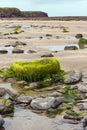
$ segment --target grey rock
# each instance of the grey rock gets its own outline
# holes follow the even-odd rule
[[[81,82],[82,77],[82,73],[81,72],[69,71],[69,73],[68,71],[64,77],[64,83],[67,84],[74,84],[79,82],[80,80]]]
[[[29,88],[32,88],[37,87],[39,83],[37,82],[33,82],[29,84]]]
[[[58,97],[60,98],[49,97],[45,97],[47,98],[37,98],[32,100],[31,104],[30,104],[33,109],[40,110],[46,110],[50,108],[55,108],[62,103],[63,99],[64,98]]]
[[[34,50],[28,50],[27,53],[36,53],[36,51]]]
[[[31,102],[33,98],[29,96],[19,96],[16,100],[17,103],[19,104],[23,103],[26,104],[30,104],[30,102]]]
[[[0,88],[0,97],[4,96],[6,94],[6,90],[4,88]]]
[[[2,127],[3,126],[5,122],[3,118],[0,116],[0,127]]]
[[[78,47],[74,46],[65,46],[64,50],[78,50]]]
[[[79,91],[85,93],[87,93],[87,85],[79,85],[78,88]]]
[[[52,92],[50,93],[41,95],[41,97],[45,98],[46,97],[48,96],[53,97],[59,97],[61,95],[57,92]]]
[[[76,106],[81,110],[87,110],[87,103],[77,103]]]
[[[24,50],[18,49],[16,48],[12,50],[12,53],[24,53]]]

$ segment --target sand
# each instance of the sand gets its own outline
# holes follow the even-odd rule
[[[41,54],[44,52],[51,52],[51,51],[43,49],[37,49],[37,46],[44,46],[42,45],[49,46],[57,46],[66,44],[78,43],[78,40],[74,38],[76,34],[79,33],[83,34],[86,38],[87,34],[87,22],[85,21],[27,21],[29,20],[23,21],[16,21],[18,20],[13,21],[5,20],[1,20],[0,23],[0,33],[1,31],[0,38],[0,46],[2,46],[15,43],[15,41],[21,41],[28,44],[26,45],[28,46],[20,46],[19,48],[26,50],[32,49],[34,50],[38,50],[38,53],[32,54],[0,54],[0,68],[8,67],[9,65],[15,61],[23,60],[27,61],[32,59],[36,59],[40,58]],[[56,53],[54,53],[52,52],[54,56],[55,57],[59,60],[61,67],[61,69],[68,70],[80,70],[84,72],[86,72],[87,70],[87,66],[86,68],[87,63],[87,59],[86,61],[87,55],[87,51],[86,49],[82,50],[78,49],[80,50],[72,51],[60,51]],[[13,33],[14,31],[14,27],[19,25],[21,26],[21,30],[25,32],[23,32],[17,35],[18,34],[8,35],[4,36],[4,34],[9,33]],[[47,40],[46,39],[38,40],[36,39],[38,38],[42,36],[42,37],[46,37],[46,34],[52,34],[51,39],[50,41],[49,36]],[[65,28],[69,31],[65,33],[63,31],[63,28]],[[73,37],[70,39],[66,39],[66,37]],[[17,39],[15,39],[9,38],[9,37],[13,37]],[[60,37],[58,38],[60,39],[56,39],[56,36]],[[30,39],[33,38],[35,39]]]

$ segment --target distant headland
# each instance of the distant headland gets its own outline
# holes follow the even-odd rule
[[[4,8],[0,8],[0,19],[16,19],[14,18],[19,19],[28,20],[26,19],[33,20],[53,20],[66,21],[75,20],[76,21],[83,20],[83,21],[87,20],[87,16],[63,16],[51,17],[50,18],[46,12],[38,11],[21,11],[20,9],[11,7],[12,8],[8,7],[2,7]]]

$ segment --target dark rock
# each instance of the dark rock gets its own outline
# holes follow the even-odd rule
[[[82,73],[80,72],[70,71],[65,74],[67,75],[64,75],[64,83],[67,84],[74,84],[79,82],[80,80],[81,82],[82,77]]]
[[[0,54],[7,54],[9,52],[6,50],[0,50]]]
[[[42,57],[54,57],[53,54],[49,53],[48,54],[44,54],[40,56]]]
[[[58,97],[57,98],[51,97],[48,97],[44,98],[37,98],[32,100],[31,104],[30,104],[33,109],[40,110],[46,110],[50,108],[55,108],[62,103],[63,99],[64,98]]]
[[[79,117],[73,116],[66,114],[65,116],[64,114],[64,119],[67,119],[80,121],[83,117]]]
[[[2,127],[3,126],[5,122],[3,118],[0,116],[0,127]]]
[[[30,102],[31,102],[33,98],[29,96],[20,96],[16,99],[16,103],[19,104],[23,103],[24,104],[30,104]]]
[[[78,39],[82,38],[83,36],[83,35],[79,33],[78,35],[77,33],[75,37]]]
[[[24,53],[24,50],[18,49],[16,48],[12,50],[12,53]]]
[[[78,50],[78,47],[74,46],[65,46],[64,50]]]

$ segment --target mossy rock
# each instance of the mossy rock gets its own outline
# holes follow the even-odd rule
[[[16,62],[11,65],[10,68],[16,78],[23,80],[32,81],[30,82],[35,81],[40,81],[44,79],[52,76],[52,74],[58,74],[60,71],[60,65],[57,59],[53,58],[45,58],[38,60],[34,60],[27,62]]]

